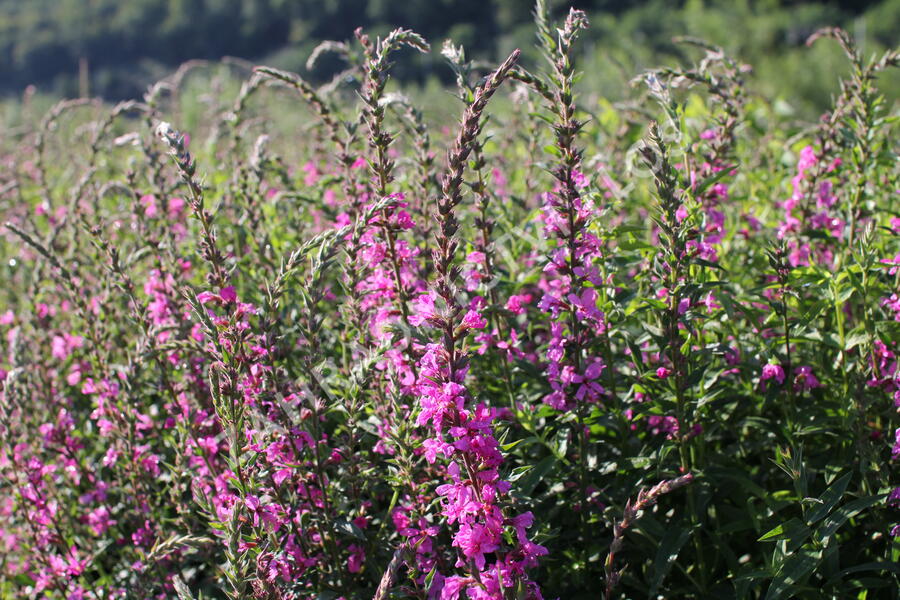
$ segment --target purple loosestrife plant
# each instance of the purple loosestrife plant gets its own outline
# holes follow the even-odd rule
[[[190,62],[149,88],[140,101],[62,100],[41,114],[43,99],[28,91],[0,125],[0,364],[0,597],[61,599],[448,600],[683,598],[893,597],[900,557],[900,262],[896,115],[891,99],[897,50],[878,48],[871,60],[842,29],[813,35],[835,39],[849,59],[847,75],[825,116],[807,122],[802,86],[774,101],[769,82],[713,44],[687,37],[631,90],[618,90],[607,72],[610,17],[555,10],[538,1],[534,14],[545,70],[514,53],[495,71],[467,58],[456,40],[443,45],[457,82],[452,95],[406,85],[408,46],[426,53],[426,42],[405,28],[316,46],[304,76],[234,60]],[[459,129],[441,122],[457,99],[464,109]],[[699,59],[681,67],[681,48]]]
[[[469,598],[500,599],[513,592],[531,598],[542,597],[536,584],[529,580],[525,570],[536,566],[538,557],[546,553],[546,549],[529,541],[526,530],[532,526],[533,516],[527,513],[508,519],[501,504],[511,485],[502,480],[498,470],[504,460],[492,427],[497,412],[482,403],[474,406],[471,393],[465,386],[469,360],[463,343],[472,329],[483,329],[488,323],[476,308],[461,306],[458,294],[459,267],[455,264],[458,224],[454,212],[463,199],[461,187],[466,160],[481,130],[481,114],[519,56],[517,50],[487,78],[465,110],[459,134],[448,154],[448,171],[444,176],[437,214],[439,229],[436,235],[435,274],[431,292],[431,306],[420,315],[441,335],[440,341],[428,344],[418,364],[419,378],[417,385],[421,406],[417,422],[432,429],[432,437],[425,438],[426,459],[432,464],[440,454],[449,459],[448,474],[451,480],[437,488],[441,500],[441,513],[454,530],[453,543],[459,554],[455,565],[462,574],[438,574],[432,582],[432,593],[444,600],[456,600],[464,590]],[[504,548],[503,531],[512,528],[516,534],[511,548]],[[488,562],[488,554],[496,556],[493,562]]]

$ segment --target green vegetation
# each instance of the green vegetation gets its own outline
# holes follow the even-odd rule
[[[891,36],[891,3],[873,5],[861,16],[818,5],[641,5],[619,13],[547,12],[537,0],[533,26],[518,27],[521,6],[488,38],[468,24],[449,27],[469,48],[405,29],[360,28],[346,41],[284,45],[273,38],[269,65],[241,60],[187,62],[122,103],[30,92],[6,100],[0,127],[0,599],[57,600],[652,600],[900,600],[900,108],[896,95],[900,48],[872,52]],[[249,5],[221,5],[181,32],[193,44],[215,39],[210,14],[237,22]],[[383,6],[398,22],[432,13],[413,3]],[[48,20],[67,4],[21,4],[21,13],[44,6]],[[727,43],[738,55],[696,37],[669,39],[684,32]],[[835,27],[807,31],[816,22],[842,22],[861,37]],[[150,36],[156,22],[145,15],[134,22]]]

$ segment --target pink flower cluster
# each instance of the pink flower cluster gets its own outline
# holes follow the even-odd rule
[[[550,316],[549,335],[546,356],[548,381],[552,391],[544,397],[544,402],[556,409],[564,411],[572,410],[579,403],[598,403],[605,390],[598,381],[605,366],[600,356],[586,350],[591,341],[606,333],[606,317],[597,307],[598,294],[595,287],[605,284],[593,260],[601,254],[601,241],[587,230],[595,211],[591,201],[581,197],[574,200],[574,211],[569,208],[557,192],[544,193],[544,234],[555,243],[539,285],[544,293],[537,307]],[[575,179],[582,188],[588,184],[581,174]]]
[[[846,224],[836,214],[834,208],[837,202],[832,181],[826,177],[837,170],[841,163],[841,159],[837,158],[828,163],[824,157],[817,155],[813,146],[807,145],[801,151],[797,166],[797,172],[791,181],[792,195],[780,205],[784,211],[784,217],[778,229],[778,238],[786,240],[789,261],[792,266],[806,266],[817,260],[825,264],[830,264],[833,258],[833,251],[830,247],[832,242],[842,240]],[[803,236],[806,230],[826,233],[827,239],[817,243],[806,240]]]
[[[546,549],[529,541],[526,531],[534,522],[530,512],[511,518],[505,517],[501,504],[511,485],[501,478],[498,470],[504,461],[491,425],[500,412],[481,404],[473,408],[465,382],[468,369],[459,356],[450,356],[442,344],[427,344],[417,365],[419,376],[416,387],[421,407],[417,420],[418,425],[430,427],[431,436],[423,441],[426,460],[433,464],[440,454],[450,461],[447,471],[451,481],[438,487],[437,492],[443,499],[441,512],[448,524],[456,526],[452,544],[459,552],[456,567],[468,572],[462,575],[435,575],[430,596],[442,600],[456,600],[464,589],[469,600],[503,600],[507,590],[524,583],[527,599],[541,599],[539,587],[527,578],[526,570],[537,565],[537,558],[548,553]],[[486,320],[471,308],[463,319],[463,328],[482,328]],[[503,547],[503,534],[506,527],[515,530],[516,545],[508,550]]]
[[[714,178],[720,178],[698,194],[697,199],[703,212],[703,223],[700,235],[687,241],[685,249],[689,253],[707,261],[718,262],[717,245],[721,244],[727,233],[725,215],[720,206],[729,199],[729,184],[722,180],[726,176],[734,176],[737,172],[733,166],[725,164],[722,158],[716,155],[711,150],[705,153],[705,159],[694,169],[690,172],[690,184],[692,189],[696,190],[699,183]],[[721,133],[717,126],[704,131],[700,135],[701,140],[709,145],[717,142]],[[690,215],[687,208],[683,203],[676,212],[676,218],[680,223]]]

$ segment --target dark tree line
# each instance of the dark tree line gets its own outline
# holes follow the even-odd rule
[[[16,93],[28,84],[37,84],[41,90],[68,95],[79,93],[79,66],[87,73],[91,93],[113,98],[131,97],[141,92],[149,81],[191,57],[215,59],[228,55],[253,59],[274,58],[286,68],[297,68],[316,42],[326,39],[349,39],[357,25],[377,33],[399,26],[412,28],[434,42],[449,37],[464,44],[473,56],[495,56],[511,39],[530,46],[532,0],[83,0],[0,0],[0,92]],[[555,0],[549,3],[558,12],[573,4],[592,13],[621,16],[631,11],[645,9],[636,26],[641,38],[653,37],[654,29],[664,33],[666,14],[684,6],[687,2],[655,2],[659,10],[645,10],[654,1],[602,0],[566,2]],[[879,2],[847,0],[829,3],[830,9],[849,18]],[[749,3],[783,9],[805,3],[776,1]],[[720,10],[728,10],[730,2],[711,2]],[[421,73],[421,65],[408,71]],[[403,78],[403,66],[396,74]]]

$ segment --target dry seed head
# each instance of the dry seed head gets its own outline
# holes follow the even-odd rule
[[[585,12],[571,7],[565,23],[564,30],[560,33],[568,37],[573,37],[578,30],[588,29],[589,23]]]
[[[320,57],[327,53],[333,53],[337,54],[349,62],[349,56],[350,50],[346,43],[336,41],[326,40],[317,45],[312,51],[305,64],[305,68],[310,71],[314,69]]]
[[[160,121],[155,129],[155,135],[161,139],[168,142],[168,141],[173,135],[173,129],[170,123],[164,121]]]
[[[463,45],[455,46],[452,41],[453,40],[448,39],[443,42],[441,54],[443,56],[452,63],[459,64],[465,62],[465,55]]]

